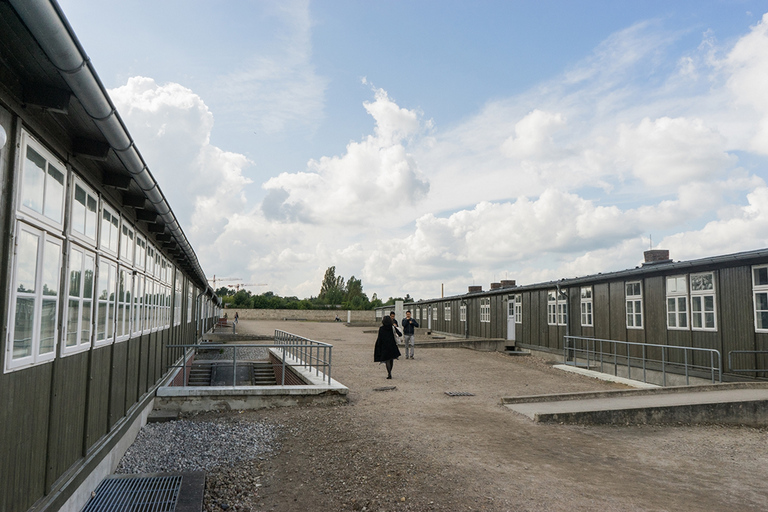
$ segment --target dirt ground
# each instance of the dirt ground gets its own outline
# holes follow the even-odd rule
[[[729,511],[762,511],[768,509],[768,429],[716,426],[598,426],[540,425],[500,405],[501,397],[609,389],[621,386],[557,370],[546,359],[454,349],[416,349],[415,359],[395,361],[392,380],[386,380],[386,368],[373,360],[374,329],[331,323],[241,321],[237,331],[270,334],[277,328],[333,344],[333,377],[350,389],[348,405],[282,408],[222,414],[232,421],[266,421],[284,425],[280,449],[274,455],[232,467],[215,469],[208,475],[205,510],[298,511]],[[474,396],[447,396],[446,391],[472,392]],[[384,386],[397,386],[393,391],[376,391]]]

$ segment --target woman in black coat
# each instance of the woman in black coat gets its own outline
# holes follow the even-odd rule
[[[385,362],[388,374],[387,379],[392,379],[391,373],[393,365],[393,360],[399,358],[401,354],[395,340],[392,321],[389,316],[385,316],[382,321],[382,325],[379,329],[378,336],[375,344],[374,357],[374,362]]]

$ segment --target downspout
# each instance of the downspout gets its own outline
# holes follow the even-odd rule
[[[154,179],[94,69],[57,2],[53,0],[9,0],[48,58],[59,71],[62,77],[131,176],[144,193],[146,199],[153,204],[164,224],[168,229],[190,264],[200,286],[204,288],[208,286],[207,280],[194,252],[172,211]]]
[[[467,299],[461,299],[461,303],[465,308],[464,332],[465,338],[466,339],[468,339],[468,331],[469,333],[468,324],[468,317],[469,319],[467,308],[468,310],[468,304],[466,300]]]

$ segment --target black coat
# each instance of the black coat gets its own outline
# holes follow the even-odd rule
[[[375,344],[374,355],[374,362],[382,362],[399,358],[401,354],[397,346],[393,332],[392,327],[383,325],[379,327],[378,337]]]

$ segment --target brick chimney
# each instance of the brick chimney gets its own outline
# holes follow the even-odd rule
[[[500,282],[502,288],[506,288],[515,287],[516,285],[516,280],[501,280],[501,284]]]
[[[653,249],[644,251],[644,261],[643,266],[664,263],[668,263],[672,261],[669,257],[669,250],[657,249]]]
[[[482,286],[478,285],[468,286],[468,293],[473,293],[482,292],[483,290]]]
[[[500,282],[490,283],[490,289],[493,290],[501,289],[502,285]]]

